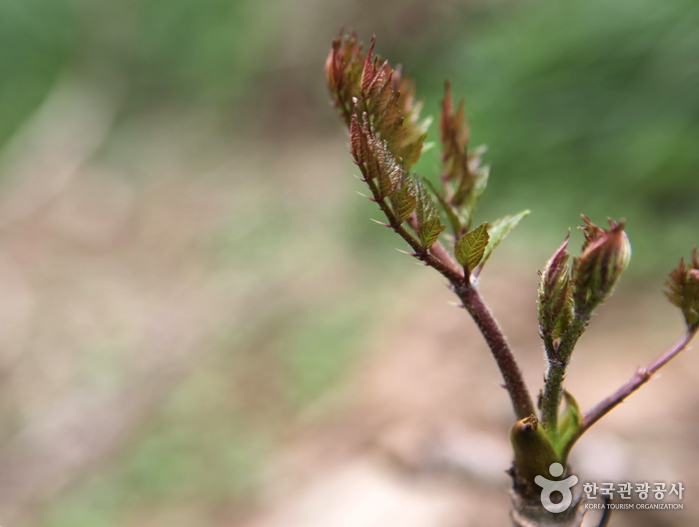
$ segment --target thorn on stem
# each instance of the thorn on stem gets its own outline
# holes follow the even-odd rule
[[[373,198],[362,193],[358,191],[357,190],[357,194],[367,199],[372,202],[376,203],[376,199]]]

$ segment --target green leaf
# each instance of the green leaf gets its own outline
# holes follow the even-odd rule
[[[425,179],[425,182],[430,188],[436,197],[442,209],[445,213],[448,220],[451,225],[454,235],[457,236],[462,232],[463,226],[463,222],[455,208],[446,200],[445,196],[436,189],[434,184],[430,181]]]
[[[455,249],[455,255],[458,261],[469,273],[478,266],[482,259],[489,241],[488,228],[488,224],[484,223],[472,231],[467,233],[456,242]]]
[[[424,249],[429,249],[437,240],[441,232],[446,228],[441,222],[433,201],[430,195],[416,176],[415,181],[416,198],[417,200],[416,214],[418,222],[418,236]]]
[[[506,216],[493,222],[488,225],[488,231],[490,239],[485,251],[481,265],[484,266],[494,249],[524,217],[530,214],[530,210],[525,210],[513,216]]]
[[[559,457],[568,450],[568,443],[572,440],[576,440],[582,421],[582,414],[578,404],[574,397],[569,392],[564,391],[566,405],[558,420],[558,429],[555,434],[551,439],[554,447]]]
[[[422,244],[425,249],[429,249],[437,240],[442,231],[446,228],[441,222],[437,215],[433,219],[420,223],[419,222],[418,235]]]
[[[467,218],[467,228],[469,228],[479,200],[487,186],[490,171],[490,167],[486,165],[478,168],[474,173],[474,180],[473,185],[464,202],[460,208],[463,217]],[[455,196],[453,200],[456,204],[459,202]]]
[[[423,150],[423,145],[425,140],[427,136],[427,133],[423,133],[416,141],[406,146],[405,150],[404,148],[402,163],[404,170],[408,171],[419,159]]]
[[[428,152],[436,147],[436,142],[432,141],[428,142],[424,142],[422,146],[422,153]],[[428,119],[429,119],[429,123],[431,123],[431,119],[432,118],[427,118],[423,121],[428,121]]]
[[[434,208],[434,204],[431,199],[424,186],[416,174],[415,181],[414,179],[417,202],[417,207],[416,214],[419,223],[426,220],[433,215]]]
[[[417,201],[411,180],[406,176],[401,179],[401,186],[397,188],[391,197],[392,208],[395,216],[399,223],[403,223],[415,209],[417,204]]]
[[[388,148],[385,141],[381,141],[376,138],[371,138],[370,143],[373,150],[376,161],[378,176],[380,197],[387,197],[391,196],[401,181],[403,171]]]

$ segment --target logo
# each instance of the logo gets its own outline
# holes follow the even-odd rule
[[[541,502],[545,509],[552,513],[560,513],[568,509],[572,502],[572,496],[571,487],[578,483],[578,476],[572,475],[565,479],[560,481],[556,481],[550,480],[538,474],[535,478],[535,483],[542,487],[541,496]],[[549,470],[550,475],[556,478],[562,476],[564,469],[560,463],[555,462],[550,465]],[[551,494],[558,491],[562,496],[562,500],[558,503],[551,502]]]

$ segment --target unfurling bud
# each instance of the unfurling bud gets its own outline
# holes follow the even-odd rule
[[[352,100],[359,95],[359,82],[361,77],[364,60],[361,46],[357,41],[357,37],[353,32],[348,35],[339,36],[334,40],[325,64],[325,71],[326,81],[334,104],[346,125],[349,126],[354,106]]]
[[[572,290],[569,269],[567,263],[570,255],[566,250],[569,239],[569,234],[562,244],[547,263],[542,272],[538,296],[538,313],[541,335],[545,341],[547,350],[556,350],[558,341],[565,333],[569,326],[573,316]]]
[[[326,82],[334,105],[347,126],[351,128],[353,119],[357,119],[368,126],[378,140],[385,142],[387,149],[404,170],[408,171],[419,159],[426,136],[428,121],[419,121],[420,103],[414,100],[414,83],[409,78],[402,75],[399,68],[393,68],[373,53],[375,42],[373,37],[367,53],[363,51],[362,46],[357,40],[357,36],[353,32],[347,35],[339,36],[334,40],[325,65]]]
[[[541,475],[548,476],[550,464],[560,461],[551,442],[536,417],[532,415],[517,422],[510,431],[510,437],[515,456],[514,469],[516,482],[527,483],[533,487],[535,477]]]
[[[585,240],[581,256],[575,259],[573,278],[573,295],[576,314],[583,316],[589,316],[596,307],[610,296],[621,275],[628,265],[631,255],[631,247],[627,236],[623,229],[624,221],[617,223],[609,219],[610,229],[606,230],[595,225],[583,215],[584,226],[579,228],[585,232]]]
[[[682,258],[677,268],[670,273],[669,278],[666,284],[667,288],[665,292],[672,304],[681,309],[688,327],[691,331],[695,331],[699,326],[699,259],[697,256],[697,249],[695,248],[692,254],[692,260],[685,270],[685,264]]]

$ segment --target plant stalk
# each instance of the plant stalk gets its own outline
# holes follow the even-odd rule
[[[452,260],[438,241],[429,250],[425,251],[418,240],[400,224],[396,220],[395,216],[384,199],[375,199],[386,216],[392,229],[402,236],[415,251],[415,256],[437,270],[449,280],[455,293],[478,326],[492,353],[501,372],[517,418],[522,419],[535,413],[535,408],[518,364],[502,330],[470,279]],[[406,221],[414,230],[418,227],[415,216],[413,213]],[[374,192],[375,184],[369,186],[376,197],[379,192]]]
[[[453,284],[453,290],[462,301],[464,306],[478,326],[488,345],[503,376],[504,385],[510,396],[517,419],[523,419],[535,413],[535,409],[521,371],[503,332],[474,285],[470,283],[467,278],[459,284]]]
[[[510,514],[514,527],[581,527],[584,517],[586,511],[584,507],[584,499],[580,492],[575,493],[575,487],[573,487],[573,501],[568,509],[560,513],[552,513],[546,510],[543,506],[540,497],[530,498],[526,497],[519,493],[517,488],[513,487],[510,491],[512,506]]]
[[[567,455],[576,441],[593,425],[605,415],[622,402],[630,395],[651,379],[653,375],[686,348],[699,330],[699,326],[689,329],[674,345],[645,367],[639,368],[632,378],[613,393],[607,397],[590,410],[584,414],[580,428],[575,436],[571,438],[563,455]]]
[[[542,423],[547,432],[553,435],[557,434],[558,419],[563,392],[563,383],[572,352],[579,338],[585,330],[589,317],[575,316],[572,322],[572,326],[562,338],[557,349],[552,343],[545,341],[545,345],[548,362],[548,368],[542,401]]]
[[[582,424],[579,435],[581,435],[601,418],[649,380],[658,370],[664,366],[686,348],[696,334],[698,327],[686,332],[674,345],[644,368],[639,368],[635,375],[625,384],[590,410],[584,414]]]

